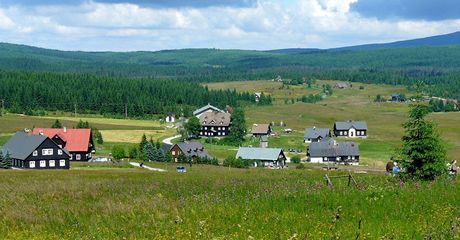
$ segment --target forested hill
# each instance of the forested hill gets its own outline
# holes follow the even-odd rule
[[[117,77],[184,80],[190,82],[206,82],[250,79],[270,79],[279,76],[286,78],[300,78],[304,77],[322,79],[333,79],[377,83],[383,83],[411,85],[418,80],[422,80],[431,86],[427,89],[429,93],[439,96],[459,98],[460,92],[460,46],[432,46],[333,52],[327,51],[311,51],[307,53],[294,53],[288,54],[256,51],[234,50],[199,49],[170,50],[154,52],[130,52],[126,53],[106,52],[71,52],[51,50],[4,43],[0,45],[0,69],[93,74],[100,76]]]
[[[110,116],[124,116],[126,112],[129,117],[142,117],[154,114],[164,115],[171,112],[180,115],[190,116],[195,109],[212,102],[217,107],[224,108],[228,105],[235,107],[245,104],[255,103],[254,95],[247,93],[238,93],[233,90],[210,90],[196,83],[179,82],[175,80],[133,79],[97,76],[85,74],[64,74],[18,71],[0,71],[0,99],[4,100],[5,106],[10,112],[19,113],[25,113],[29,115],[40,115],[43,110],[57,110],[71,112],[77,109],[79,113],[95,113]],[[271,96],[263,96],[258,104],[271,104]]]

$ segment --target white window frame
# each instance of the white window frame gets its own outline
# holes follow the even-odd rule
[[[35,157],[38,156],[38,151],[36,149],[33,153],[34,158]]]
[[[40,160],[39,164],[40,168],[45,168],[46,166],[46,160]]]
[[[81,155],[80,154],[76,154],[76,158],[77,162],[79,160],[81,160]]]
[[[55,167],[55,160],[50,160],[49,163],[49,167]]]
[[[61,167],[65,167],[66,163],[65,165],[65,160],[60,160],[59,163],[60,168]]]
[[[176,151],[173,150],[171,153],[172,155],[176,155]]]
[[[63,153],[62,149],[58,149],[58,155],[62,155]]]
[[[53,155],[53,151],[54,153],[53,149],[42,149],[42,155],[44,156],[48,156]]]
[[[35,161],[29,161],[29,168],[35,168]]]

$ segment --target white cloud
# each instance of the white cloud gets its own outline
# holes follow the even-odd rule
[[[293,0],[287,1],[259,0],[254,7],[241,8],[225,6],[216,6],[204,8],[157,8],[125,3],[97,3],[90,0],[78,5],[38,6],[34,7],[18,6],[0,9],[0,41],[14,42],[53,48],[87,50],[157,50],[167,48],[211,47],[222,48],[267,49],[294,47],[317,47],[324,48],[375,42],[381,42],[434,35],[454,31],[460,28],[460,20],[436,21],[379,20],[375,18],[367,18],[350,11],[350,6],[359,0]]]

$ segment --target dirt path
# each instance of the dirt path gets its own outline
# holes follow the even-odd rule
[[[145,166],[142,166],[142,168],[152,171],[165,172],[168,170],[158,168],[154,168],[147,166],[143,165]],[[130,162],[130,165],[137,167],[141,167],[140,164],[141,163],[134,162]]]

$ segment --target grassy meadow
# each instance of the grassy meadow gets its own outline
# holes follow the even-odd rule
[[[390,177],[381,175],[355,174],[359,187],[347,187],[347,179],[336,179],[334,189],[329,189],[323,181],[324,172],[307,169],[298,170],[293,168],[281,170],[251,169],[232,169],[220,167],[193,165],[185,175],[174,172],[175,164],[151,164],[171,171],[163,173],[152,172],[132,167],[84,164],[72,164],[71,171],[0,171],[0,239],[7,239],[424,239],[452,239],[460,237],[460,184],[456,181],[441,181],[433,183],[408,183],[401,185]]]
[[[282,136],[278,139],[271,138],[268,146],[279,147],[303,147],[306,151],[306,144],[302,144],[304,129],[312,126],[332,128],[335,121],[344,121],[351,120],[368,122],[369,130],[367,139],[352,139],[360,144],[361,156],[361,163],[367,165],[380,168],[388,161],[400,144],[400,140],[403,134],[402,124],[408,117],[409,103],[377,103],[373,101],[378,94],[389,100],[392,93],[403,93],[407,96],[412,94],[405,87],[398,86],[352,83],[352,87],[347,89],[333,89],[333,95],[326,98],[322,101],[315,104],[304,103],[298,102],[294,104],[285,104],[285,99],[297,98],[309,94],[323,84],[329,84],[333,86],[340,81],[317,81],[315,89],[306,89],[306,86],[290,86],[289,89],[281,88],[282,83],[270,81],[248,81],[246,82],[229,82],[206,84],[211,89],[228,89],[245,90],[255,92],[263,91],[275,97],[274,106],[263,106],[247,107],[245,112],[248,129],[254,123],[286,122],[288,128],[295,130],[290,134],[283,134],[280,127],[274,129]],[[460,120],[460,113],[437,113],[429,115],[429,118],[438,124],[441,135],[446,142],[450,159],[454,158],[460,154],[460,128],[457,124]]]

